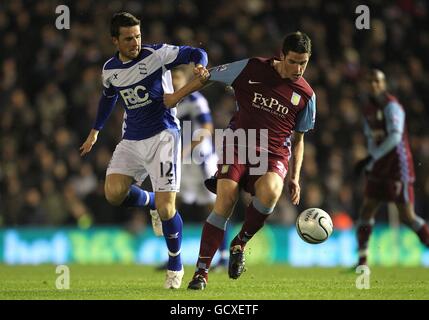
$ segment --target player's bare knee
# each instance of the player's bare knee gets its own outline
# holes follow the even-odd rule
[[[127,195],[128,189],[121,185],[120,184],[116,185],[110,183],[106,183],[105,186],[105,196],[107,201],[112,205],[117,206],[121,205]]]
[[[278,193],[272,190],[267,192],[262,194],[263,195],[258,196],[259,201],[265,206],[270,207],[274,205],[277,201],[279,197],[280,193]]]
[[[161,219],[164,220],[169,220],[175,215],[176,211],[175,203],[176,199],[176,194],[173,192],[156,192],[155,197],[155,205],[159,214]]]
[[[397,204],[400,220],[407,225],[412,225],[412,224],[415,220],[416,215],[413,209],[405,205],[399,204]]]
[[[268,175],[263,176],[256,181],[255,186],[256,196],[259,200],[264,206],[271,207],[275,205],[280,196],[282,192],[283,186],[283,181],[280,177],[275,174]]]
[[[263,188],[257,189],[256,192],[256,196],[263,205],[269,207],[274,206],[278,200],[281,194],[282,190],[283,189],[277,186],[266,186]]]
[[[124,200],[125,198],[126,197],[118,193],[105,193],[106,199],[111,205],[116,206],[120,206]]]
[[[214,207],[215,212],[221,215],[229,216],[237,201],[238,197],[238,184],[234,182],[220,180],[218,183],[218,191]]]
[[[163,202],[165,203],[160,203],[156,204],[158,213],[159,213],[161,219],[165,221],[170,219],[173,218],[176,212],[176,210],[174,202]]]

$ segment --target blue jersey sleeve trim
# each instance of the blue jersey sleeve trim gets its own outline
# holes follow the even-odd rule
[[[248,63],[249,59],[242,60],[223,65],[217,66],[210,70],[210,80],[224,83],[230,86],[240,74],[245,67]]]
[[[204,66],[204,67],[207,66],[208,61],[207,54],[203,49],[190,47],[191,46],[180,46],[178,52],[177,56],[174,60],[174,61],[165,65],[165,67],[169,70],[179,65],[184,64],[188,64],[192,62],[195,64],[200,64]]]
[[[112,86],[111,86],[107,88],[105,87],[103,91],[103,96],[108,97],[106,98],[111,98],[115,96],[117,93],[114,87]]]
[[[203,113],[199,115],[196,118],[199,124],[213,123],[212,122],[212,118],[210,113]]]
[[[101,130],[103,127],[106,121],[109,117],[115,105],[118,98],[117,94],[111,97],[107,97],[103,93],[100,98],[99,103],[96,119],[93,128],[97,130]]]
[[[306,132],[314,128],[315,121],[316,107],[316,97],[314,93],[313,94],[311,98],[307,103],[304,109],[300,111],[299,115],[298,113],[296,124],[295,127],[295,131],[300,132]]]
[[[200,64],[206,67],[208,63],[208,58],[207,54],[203,49],[197,48],[193,48],[193,49],[190,55],[190,59],[195,65]]]

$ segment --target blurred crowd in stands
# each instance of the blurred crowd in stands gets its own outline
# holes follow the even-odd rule
[[[278,55],[283,37],[288,32],[299,30],[307,33],[313,41],[313,53],[305,75],[317,95],[316,129],[306,135],[305,154],[301,180],[302,200],[298,207],[291,206],[286,189],[271,219],[272,223],[293,224],[297,213],[308,207],[321,207],[338,218],[337,222],[347,228],[355,218],[362,199],[363,179],[353,177],[353,163],[367,155],[362,128],[359,99],[364,86],[363,72],[370,67],[378,67],[386,72],[392,92],[397,95],[405,108],[416,170],[416,211],[427,220],[429,216],[429,87],[429,53],[428,2],[422,0],[370,1],[370,30],[358,30],[355,26],[355,9],[362,1],[282,0],[213,0],[95,1],[8,0],[0,2],[0,226],[35,225],[78,225],[83,228],[96,224],[124,224],[134,228],[143,227],[148,216],[143,210],[116,208],[106,202],[103,190],[105,171],[116,143],[120,140],[123,110],[119,105],[100,134],[98,141],[89,155],[80,158],[79,149],[94,121],[101,91],[100,75],[103,64],[114,52],[109,33],[110,17],[116,11],[130,11],[142,20],[142,43],[165,43],[203,47],[209,54],[209,67],[250,57]],[[233,96],[223,86],[215,85],[202,91],[210,103],[216,128],[225,128],[235,108]],[[69,5],[71,16],[69,30],[57,30],[55,26],[55,7],[61,4]],[[206,217],[193,214],[193,220],[203,221]],[[183,212],[185,223],[190,221]],[[239,211],[233,221],[243,214]]]

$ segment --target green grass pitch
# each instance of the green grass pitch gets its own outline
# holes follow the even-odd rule
[[[69,265],[70,275],[70,289],[57,290],[55,284],[58,276],[55,265],[29,266],[10,266],[0,265],[0,299],[100,299],[187,300],[209,300],[213,299],[226,300],[278,300],[303,299],[429,299],[429,269],[405,267],[371,267],[370,289],[356,289],[356,280],[359,274],[344,268],[295,268],[285,265],[248,265],[248,269],[239,280],[230,280],[226,272],[210,273],[209,283],[205,291],[189,291],[186,287],[193,273],[193,266],[186,267],[181,290],[167,290],[162,288],[165,273],[157,271],[151,266],[125,265]]]

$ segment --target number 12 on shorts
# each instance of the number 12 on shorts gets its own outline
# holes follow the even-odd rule
[[[164,162],[160,162],[160,177],[173,177],[173,163],[170,161],[166,161]]]

